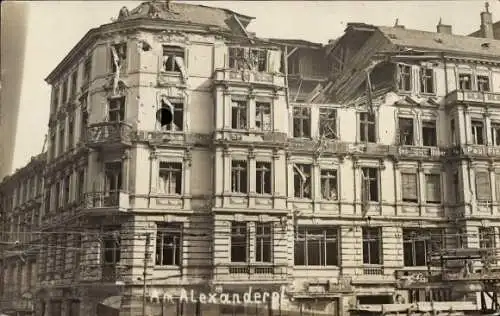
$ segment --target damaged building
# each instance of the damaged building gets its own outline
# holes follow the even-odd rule
[[[36,283],[30,312],[36,315],[232,315],[342,315],[411,313],[420,314],[439,311],[451,316],[482,309],[475,290],[459,291],[444,282],[434,284],[432,289],[400,286],[427,273],[432,251],[447,249],[494,249],[498,241],[500,184],[500,90],[500,41],[491,38],[454,35],[451,26],[438,23],[436,32],[413,31],[397,23],[392,28],[351,22],[342,36],[324,45],[301,40],[260,38],[246,29],[253,18],[224,9],[166,1],[148,1],[131,10],[123,6],[114,22],[90,30],[45,79],[52,86],[47,155],[43,161],[42,186],[36,202],[21,207],[13,206],[11,192],[18,184],[9,178],[0,186],[4,231],[38,231],[36,253]],[[242,294],[250,288],[257,293],[282,293],[263,304],[209,304],[180,301],[181,292]],[[25,278],[29,271],[11,249],[34,249],[4,234],[2,253],[2,279]],[[28,281],[2,282],[2,302],[22,295]],[[18,215],[38,205],[37,228],[18,228]],[[468,268],[473,275],[483,267],[480,261]]]

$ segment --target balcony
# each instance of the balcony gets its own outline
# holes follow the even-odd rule
[[[385,274],[384,267],[381,265],[364,265],[362,268],[357,270],[358,273],[353,276],[352,279],[352,284],[391,284],[395,282],[395,276],[391,275]]]
[[[441,148],[435,147],[430,147],[408,146],[399,146],[397,152],[400,157],[404,158],[408,158],[437,159],[444,157],[447,153],[447,151]]]
[[[256,264],[229,264],[219,265],[215,267],[214,278],[216,283],[277,283],[275,282],[282,283],[287,281],[287,269],[286,265],[259,264],[255,263]]]
[[[214,141],[221,143],[250,143],[272,145],[282,145],[286,144],[287,140],[287,134],[279,132],[268,132],[246,131],[217,131],[214,135]]]
[[[266,72],[246,71],[239,71],[232,69],[217,69],[214,74],[213,80],[214,78],[215,83],[242,84],[244,85],[251,84],[256,86],[267,87],[284,88],[284,76],[280,74],[270,73]]]
[[[89,126],[87,134],[87,142],[88,146],[93,148],[100,147],[117,147],[130,146],[133,136],[132,126],[124,122],[101,122]]]
[[[99,282],[112,285],[118,285],[122,281],[125,270],[123,266],[116,264],[86,264],[80,265],[79,278],[80,282]]]
[[[88,209],[112,209],[127,210],[129,207],[129,197],[128,193],[121,191],[99,191],[97,192],[91,192],[85,193],[84,199],[84,203],[83,208]]]
[[[466,103],[468,104],[472,103],[481,104],[489,104],[500,105],[500,93],[487,92],[475,91],[470,91],[456,90],[449,93],[445,98],[445,104],[446,106],[458,104],[462,104]]]

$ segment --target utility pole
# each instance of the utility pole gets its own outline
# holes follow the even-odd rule
[[[142,316],[146,316],[146,294],[147,274],[148,262],[150,254],[149,251],[150,241],[151,243],[150,237],[151,239],[150,233],[147,233],[146,236],[145,246],[144,255],[143,276],[143,289]]]

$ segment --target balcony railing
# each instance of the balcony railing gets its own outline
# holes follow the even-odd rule
[[[125,271],[125,267],[121,265],[117,264],[80,264],[79,279],[81,281],[87,281],[109,283],[115,283],[119,281],[123,280],[123,276]]]
[[[403,157],[424,158],[437,158],[447,155],[447,150],[437,147],[429,147],[409,146],[398,146],[398,155]]]
[[[479,103],[500,104],[500,93],[473,91],[456,90],[451,92],[447,95],[445,99],[446,105],[451,105],[459,103]]]
[[[267,85],[272,85],[278,87],[284,87],[284,77],[283,75],[265,72],[245,71],[239,71],[232,69],[216,69],[214,76],[214,80],[220,82],[248,83],[260,84]]]
[[[133,136],[132,126],[124,122],[103,122],[90,125],[88,129],[87,138],[88,145],[92,147],[96,147],[104,145],[121,144],[126,145],[130,145],[132,140]]]
[[[215,279],[219,281],[279,281],[286,280],[287,274],[287,270],[286,266],[282,265],[251,264],[228,264],[224,265],[215,266]]]
[[[87,209],[104,208],[118,208],[116,207],[124,208],[128,208],[128,195],[126,192],[118,191],[101,191],[97,192],[91,192],[85,193],[84,203],[83,207]]]

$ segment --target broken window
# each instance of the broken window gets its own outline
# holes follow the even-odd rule
[[[484,143],[484,125],[482,121],[478,120],[472,120],[471,122],[473,143],[477,145],[483,145]]]
[[[495,238],[496,234],[495,233],[495,228],[493,227],[480,227],[479,230],[479,242],[480,248],[485,249],[490,249],[495,248],[495,243],[496,245]]]
[[[59,87],[54,87],[53,90],[52,106],[51,113],[52,113],[56,112],[59,105],[59,97],[60,91]]]
[[[442,249],[443,243],[443,235],[441,229],[431,229],[427,228],[423,229],[411,228],[403,228],[403,239],[404,265],[405,267],[418,266],[426,266],[427,264],[428,256],[430,252]]]
[[[168,72],[174,72],[181,73],[184,77],[186,73],[184,59],[185,61],[185,52],[183,48],[174,46],[163,46],[163,71]]]
[[[122,68],[126,61],[127,57],[127,44],[125,43],[121,43],[117,44],[111,45],[111,50],[110,54],[111,62],[111,67],[112,73],[116,73],[117,71],[118,70]]]
[[[103,264],[115,264],[120,262],[121,252],[121,243],[119,233],[118,231],[107,230],[105,235],[102,239],[103,251]]]
[[[168,103],[163,100],[162,100],[161,104],[163,109],[164,108],[170,109],[169,104],[173,107],[173,113],[172,123],[164,126],[162,126],[162,129],[166,131],[170,131],[174,132],[179,131],[183,131],[184,121],[184,106],[183,102],[179,101],[175,102],[168,102]]]
[[[110,122],[121,122],[125,120],[125,97],[120,97],[118,98],[113,98],[109,99],[109,110],[108,108],[109,114],[108,112]]]
[[[66,176],[63,182],[64,185],[62,203],[63,201],[63,205],[65,205],[69,204],[70,198],[70,191],[71,179],[69,175],[67,176]]]
[[[182,163],[166,162],[160,162],[159,168],[158,187],[158,192],[163,194],[180,195],[182,191]]]
[[[81,169],[83,170],[79,170],[77,174],[77,188],[76,193],[77,197],[77,201],[82,201],[84,196],[85,190],[85,170]]]
[[[362,193],[362,200],[366,201],[379,202],[379,183],[378,178],[379,174],[379,170],[376,168],[363,167],[362,170],[362,187],[361,185]]]
[[[64,152],[65,148],[65,122],[64,120],[60,122],[59,131],[59,140],[58,138],[59,144],[59,155]]]
[[[272,223],[256,223],[255,238],[255,262],[272,262],[272,248],[273,244],[272,235]]]
[[[247,262],[248,256],[248,240],[247,223],[243,222],[231,222],[231,238],[230,236],[231,249],[230,258],[231,256],[231,262]]]
[[[452,144],[456,144],[456,134],[455,121],[453,118],[450,122],[450,126],[451,142]]]
[[[421,94],[422,93],[426,93],[430,94],[434,93],[434,70],[431,68],[421,68],[420,73]]]
[[[272,192],[272,187],[271,185],[272,183],[271,179],[272,175],[271,164],[270,162],[257,162],[256,165],[256,192],[259,194],[271,194]]]
[[[337,120],[337,113],[336,109],[324,108],[320,108],[319,129],[320,127],[320,136],[329,139],[337,139],[337,130],[336,126]]]
[[[400,117],[399,120],[399,126],[400,144],[403,145],[414,145],[414,120],[411,118],[404,118]]]
[[[493,122],[492,121],[491,126],[492,144],[495,146],[500,146],[500,123],[498,122]]]
[[[74,131],[75,127],[74,120],[74,116],[72,113],[68,118],[68,148],[71,149],[73,148],[74,142]]]
[[[490,176],[489,172],[485,171],[478,171],[475,178],[476,182],[476,197],[477,201],[486,202],[492,201],[491,200],[491,193]]]
[[[337,188],[338,184],[337,174],[337,170],[328,169],[325,169],[321,170],[321,191],[322,199],[325,200],[337,200],[338,198]]]
[[[232,69],[237,70],[241,70],[247,68],[247,60],[244,48],[236,47],[230,47],[229,50],[229,67]]]
[[[182,251],[182,223],[160,223],[157,225],[156,248],[156,253],[155,264],[158,266],[180,266],[182,262],[181,259]]]
[[[91,79],[92,63],[92,55],[90,56],[88,56],[85,61],[83,67],[83,76],[82,81],[83,79],[83,85],[85,85],[89,83]]]
[[[232,179],[231,183],[232,187],[232,192],[235,193],[247,193],[248,189],[247,188],[247,162],[245,161],[237,160],[233,160],[232,163],[232,169],[231,171],[232,175]]]
[[[268,102],[256,102],[256,106],[255,125],[257,130],[262,131],[270,131],[272,130],[271,119],[271,104]]]
[[[419,199],[418,198],[418,177],[416,173],[401,173],[402,185],[402,199],[404,202],[417,203]]]
[[[63,82],[62,89],[62,104],[65,105],[68,99],[68,79],[67,79]]]
[[[250,60],[252,69],[261,72],[267,71],[267,50],[261,49],[252,49],[249,51],[250,55]]]
[[[293,110],[293,137],[298,138],[310,138],[311,134],[311,121],[310,108],[304,107],[295,107]]]
[[[110,194],[115,193],[122,189],[122,164],[119,160],[114,162],[106,162],[104,166],[105,180],[105,193]]]
[[[339,263],[339,232],[338,228],[334,227],[308,226],[298,226],[296,233],[294,256],[294,264],[298,266],[337,266]]]
[[[477,81],[478,91],[481,91],[486,92],[490,91],[490,81],[488,76],[480,75],[477,76]]]
[[[374,114],[368,113],[360,113],[359,116],[359,133],[360,141],[363,142],[367,142],[374,143],[376,142],[375,123],[375,118]]]
[[[411,91],[412,87],[411,83],[412,75],[411,77],[412,71],[411,66],[407,65],[399,64],[398,67],[399,72],[398,85],[398,89],[401,91]]]
[[[377,227],[363,227],[362,230],[363,255],[363,264],[379,265],[382,264],[382,253],[381,244],[382,246],[381,237],[382,239],[381,229]]]
[[[425,181],[426,191],[426,203],[433,204],[440,204],[441,202],[441,175],[437,173],[438,174],[426,174],[425,177],[426,183]]]
[[[461,73],[463,74],[459,74],[459,89],[462,90],[471,90],[472,88],[472,78],[471,74],[467,74]]]
[[[231,119],[232,129],[236,129],[243,130],[247,129],[247,108],[248,106],[247,101],[239,100],[233,100],[232,103]]]
[[[426,146],[437,146],[437,138],[436,125],[436,121],[434,120],[424,120],[422,123],[422,133],[423,145]]]
[[[298,198],[302,198],[311,199],[311,165],[301,164],[294,164],[294,197]]]
[[[78,75],[78,70],[76,70],[72,73],[71,78],[71,93],[70,91],[71,99],[72,99],[77,95],[77,91]]]

